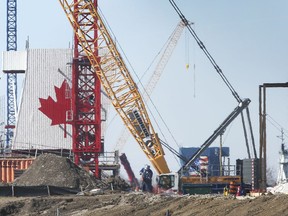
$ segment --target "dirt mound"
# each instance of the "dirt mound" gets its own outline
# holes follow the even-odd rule
[[[105,187],[102,182],[97,180],[93,175],[91,175],[85,170],[76,165],[70,160],[66,158],[52,154],[44,154],[37,157],[31,166],[18,178],[14,180],[14,185],[19,186],[36,186],[47,185],[61,187],[65,187],[77,189],[90,189],[94,188]]]
[[[212,215],[215,216],[224,216],[222,215],[233,216],[235,215],[240,216],[257,215],[261,216],[280,215],[288,215],[288,210],[287,205],[288,199],[288,195],[266,195],[255,198],[244,197],[241,199],[237,199],[232,196],[225,197],[222,195],[201,195],[183,196],[157,195],[146,193],[134,193],[121,192],[114,194],[107,194],[95,196],[57,196],[35,197],[0,197],[0,215],[30,216],[43,215],[57,215],[66,216],[70,215],[93,216],[116,216],[120,215],[155,216],[160,216],[167,215],[172,216],[176,215],[187,216],[193,215],[202,216]]]
[[[114,177],[112,176],[109,177],[105,179],[104,178],[105,183],[109,185],[111,190],[127,191],[131,190],[131,186],[123,179],[119,176]]]

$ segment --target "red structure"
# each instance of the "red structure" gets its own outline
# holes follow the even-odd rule
[[[120,158],[121,163],[126,171],[128,176],[128,180],[129,180],[131,186],[136,190],[138,190],[140,186],[139,183],[138,179],[136,178],[134,173],[126,156],[124,152],[119,158]]]
[[[73,145],[72,149],[75,156],[75,164],[80,164],[87,165],[97,178],[100,178],[99,161],[98,162],[99,153],[102,152],[101,137],[101,87],[100,82],[96,74],[84,52],[75,34],[74,36],[74,56],[72,66],[72,127]],[[98,57],[97,42],[97,29],[96,24],[97,20],[92,20],[95,22],[91,22],[91,18],[88,13],[78,13],[78,8],[82,7],[77,2],[79,1],[74,0],[74,14],[78,21],[75,25],[78,25],[77,29],[87,29],[88,24],[91,38],[89,42],[94,48],[94,55]],[[93,0],[93,4],[97,7],[97,0]]]

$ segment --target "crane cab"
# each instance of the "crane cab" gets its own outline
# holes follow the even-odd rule
[[[166,174],[161,174],[157,176],[157,183],[158,193],[179,193],[179,174],[177,173],[164,173]]]

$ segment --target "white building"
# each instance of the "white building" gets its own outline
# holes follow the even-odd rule
[[[60,88],[65,79],[71,89],[71,77],[72,49],[29,49],[26,51],[3,52],[3,68],[1,69],[7,71],[15,69],[15,64],[17,70],[25,70],[24,86],[22,92],[21,102],[18,106],[18,114],[16,118],[16,128],[12,145],[12,149],[72,149],[71,124],[61,124],[51,125],[52,121],[39,108],[41,107],[40,98],[45,101],[49,98],[50,102],[53,100],[56,103],[48,103],[48,109],[57,114],[55,111],[55,106],[59,99],[56,95],[56,91]],[[102,94],[102,119],[105,119],[105,115],[109,102],[106,97]],[[105,121],[103,121],[102,129],[102,138],[104,135],[105,125]]]

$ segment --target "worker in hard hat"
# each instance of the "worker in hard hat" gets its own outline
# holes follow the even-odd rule
[[[228,194],[229,190],[227,186],[225,186],[223,190],[223,192],[224,196],[228,196]]]
[[[152,182],[153,173],[152,170],[151,170],[149,165],[145,165],[145,167],[140,170],[140,174],[142,177],[142,191],[152,192],[153,191]]]

